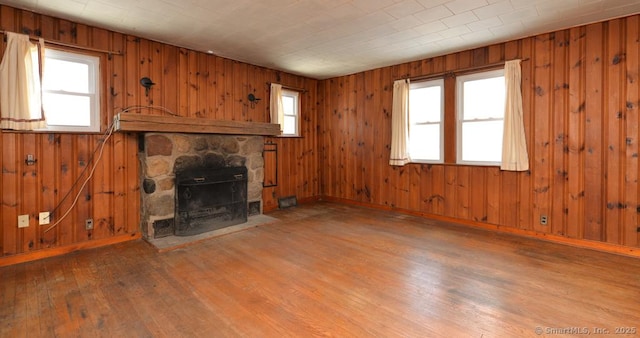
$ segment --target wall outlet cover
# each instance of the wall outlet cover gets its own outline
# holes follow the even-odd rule
[[[29,215],[27,214],[23,214],[25,215],[19,215],[18,218],[18,227],[21,228],[25,228],[29,226]]]

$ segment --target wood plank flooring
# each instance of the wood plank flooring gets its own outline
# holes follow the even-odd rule
[[[401,214],[331,203],[321,202],[269,213],[278,222],[215,238],[173,251],[158,253],[145,241],[130,242],[38,261],[0,268],[0,337],[304,337],[319,336],[352,337],[518,337],[554,336],[562,332],[603,329],[613,333],[627,327],[622,336],[635,336],[640,325],[640,260],[444,223]]]

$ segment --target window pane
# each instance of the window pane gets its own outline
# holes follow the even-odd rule
[[[294,106],[295,102],[294,98],[290,96],[283,95],[282,99],[283,101],[283,110],[285,115],[293,115],[295,114],[295,110]]]
[[[410,124],[430,122],[441,122],[441,99],[442,95],[440,86],[431,86],[433,87],[416,88],[410,90],[409,108],[410,114]]]
[[[463,96],[463,120],[468,120],[488,118],[502,118],[504,114],[505,91],[504,76],[498,77],[468,81],[464,81]]]
[[[295,135],[296,133],[296,117],[292,116],[285,116],[284,119],[283,134],[291,135]]]
[[[89,93],[89,68],[88,64],[67,61],[50,58],[45,59],[44,74],[43,79],[44,77],[43,89],[48,90],[65,91],[79,93]]]
[[[441,146],[440,141],[441,137],[440,132],[440,124],[431,124],[427,125],[412,125],[409,132],[410,136],[409,146],[410,156],[412,160],[423,160],[440,161]]]
[[[60,94],[44,93],[43,96],[43,104],[48,125],[75,126],[90,126],[90,111],[91,101],[90,97]]]
[[[500,162],[502,154],[503,121],[485,121],[481,122],[467,122],[462,124],[462,161],[477,162]]]

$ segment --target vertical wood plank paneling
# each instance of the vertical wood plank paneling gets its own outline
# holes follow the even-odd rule
[[[534,40],[534,69],[533,82],[534,82],[532,99],[534,108],[530,110],[534,115],[533,130],[533,168],[532,172],[533,186],[533,219],[529,221],[536,231],[546,232],[550,227],[539,224],[540,215],[550,216],[550,176],[551,166],[550,149],[552,145],[550,132],[551,122],[551,101],[553,93],[551,85],[551,53],[556,34],[552,33],[538,36]]]
[[[621,210],[623,206],[622,194],[624,193],[623,178],[621,171],[624,167],[623,161],[624,142],[622,141],[625,137],[622,127],[625,113],[621,104],[623,90],[625,83],[622,73],[625,69],[623,61],[625,57],[619,38],[622,33],[621,20],[613,20],[607,23],[606,37],[607,45],[603,62],[605,66],[605,84],[603,89],[604,109],[603,125],[605,145],[604,156],[605,161],[604,172],[605,181],[604,188],[604,200],[606,207],[604,214],[604,240],[611,243],[619,243],[621,234],[620,221]]]
[[[378,106],[376,103],[379,96],[375,89],[379,87],[378,82],[375,76],[376,72],[365,72],[363,77],[363,111],[362,115],[363,125],[363,136],[360,144],[363,155],[363,165],[360,173],[362,176],[362,195],[361,200],[368,203],[373,203],[371,189],[375,184],[375,169],[377,166],[374,155],[376,142],[375,137],[374,119],[377,115],[375,111]]]
[[[200,70],[198,53],[189,52],[187,56],[187,60],[188,66],[186,86],[188,97],[187,103],[188,109],[188,115],[192,117],[203,117],[200,108],[204,106],[204,102],[199,102],[199,86]]]
[[[358,201],[366,201],[364,175],[365,177],[367,162],[367,158],[366,154],[367,149],[364,145],[367,128],[365,104],[366,97],[365,88],[365,78],[364,73],[358,73],[356,76],[356,85],[354,93],[353,103],[356,108],[353,111],[356,121],[362,121],[356,124],[355,135],[353,143],[354,151],[357,161],[355,161],[352,169],[355,181],[355,193]]]
[[[603,224],[603,193],[606,183],[603,170],[603,119],[603,89],[604,85],[602,51],[604,47],[603,35],[604,23],[599,23],[586,26],[586,32],[587,36],[585,57],[586,63],[586,103],[585,146],[586,150],[585,157],[585,223],[584,238],[598,241],[602,240]]]
[[[224,119],[225,93],[225,80],[225,59],[221,58],[215,58],[215,75],[216,83],[215,88],[216,104],[215,108],[214,119]]]
[[[458,218],[467,220],[470,219],[470,166],[456,166],[455,169],[456,170],[455,174],[456,178],[455,189],[455,194],[456,196],[455,201],[456,217]],[[479,179],[478,177],[473,179]]]
[[[224,101],[223,109],[221,117],[225,120],[233,120],[233,114],[234,104],[233,99],[234,77],[234,60],[224,59],[224,78],[223,85]]]
[[[18,236],[17,220],[18,212],[21,202],[19,195],[21,182],[19,175],[17,152],[19,135],[15,133],[3,133],[2,144],[3,148],[2,153],[3,156],[2,161],[2,210],[3,240],[2,246],[4,255],[7,255],[19,253],[17,244]]]
[[[497,167],[487,168],[486,181],[486,222],[490,224],[500,224],[500,214],[502,206],[501,207],[500,200],[501,193],[502,188],[501,183],[501,176],[500,169]]]
[[[60,245],[67,245],[75,242],[76,221],[77,217],[75,213],[67,212],[72,207],[74,198],[77,193],[77,187],[74,187],[73,183],[77,177],[76,166],[74,166],[77,150],[75,139],[72,135],[66,134],[61,134],[59,143],[60,151],[58,190],[60,192],[55,216],[55,220],[58,224],[54,229]]]
[[[127,163],[125,162],[124,149],[125,140],[130,136],[120,133],[116,133],[110,138],[113,145],[112,163],[113,167],[109,170],[113,170],[113,197],[111,213],[113,221],[108,230],[109,234],[113,234],[115,227],[119,227],[126,223],[126,219],[125,210],[127,210],[126,190],[127,182]],[[112,88],[110,97],[111,105],[119,111],[127,107],[128,92],[126,86],[126,69],[127,65],[125,57],[114,56],[113,61]],[[116,34],[112,39],[112,47],[117,50],[125,50],[127,45],[126,36],[120,34]],[[135,206],[139,206],[138,202]]]
[[[585,143],[585,112],[586,106],[585,99],[585,78],[586,60],[584,59],[586,34],[584,27],[570,29],[569,61],[567,66],[569,70],[569,107],[565,115],[568,115],[568,124],[567,133],[568,144],[567,175],[568,179],[567,220],[567,237],[582,238],[584,231],[585,204],[584,177]]]
[[[36,228],[37,222],[39,195],[37,177],[38,173],[36,165],[27,165],[25,161],[21,160],[20,162],[22,181],[21,209],[20,214],[25,214],[29,216],[29,227],[21,229],[22,242],[19,250],[22,252],[28,252],[36,248],[36,242],[38,241]],[[31,154],[37,159],[38,153],[36,146],[37,135],[32,134],[23,136],[22,153],[26,155]]]
[[[568,174],[566,169],[567,165],[566,159],[568,154],[567,130],[566,129],[568,115],[563,113],[567,108],[567,103],[569,87],[567,76],[568,72],[568,68],[567,64],[569,40],[568,31],[555,32],[555,38],[553,42],[553,58],[551,62],[553,94],[552,98],[552,106],[550,111],[551,135],[552,142],[551,149],[552,163],[550,189],[550,199],[549,203],[550,211],[550,227],[549,232],[563,236],[566,232],[566,210],[567,212],[566,199],[567,194],[566,183]]]
[[[383,167],[386,167],[384,160],[384,149],[385,143],[383,142],[381,129],[384,124],[384,113],[383,98],[385,95],[385,89],[391,84],[383,82],[381,69],[376,69],[367,73],[371,73],[371,89],[372,93],[371,102],[371,107],[366,110],[366,115],[371,117],[371,123],[370,127],[372,131],[371,139],[367,148],[371,149],[370,154],[371,175],[368,188],[369,198],[370,202],[378,205],[382,204],[380,189],[381,184],[379,182],[382,176]],[[324,146],[327,144],[327,138],[324,136],[320,143]],[[329,102],[329,98],[324,97],[325,102]],[[325,178],[323,175],[323,186],[325,182]],[[326,166],[322,165],[320,167],[324,168]]]
[[[49,221],[51,225],[55,221],[55,217],[51,213],[54,209],[58,193],[56,186],[55,170],[51,170],[57,162],[57,138],[55,134],[43,134],[40,140],[40,145],[41,149],[38,161],[38,175],[40,191],[40,202],[39,211],[46,211],[50,212]],[[56,238],[53,232],[44,232],[50,225],[38,226],[39,248],[48,248],[55,245]]]
[[[162,107],[165,106],[166,89],[164,85],[163,59],[162,46],[159,42],[150,42],[148,47],[149,49],[148,53],[149,57],[147,61],[148,65],[147,73],[143,74],[143,76],[148,76],[155,84],[149,92],[148,99],[147,101],[149,105]],[[162,111],[154,109],[148,109],[149,114],[162,114]]]
[[[469,210],[469,219],[480,222],[486,222],[487,218],[487,199],[483,196],[487,196],[486,189],[486,176],[488,172],[485,168],[477,167],[470,167],[469,178],[469,197],[470,201]]]
[[[191,88],[189,84],[190,78],[189,58],[191,53],[186,49],[182,48],[178,48],[176,71],[178,82],[176,88],[178,95],[178,104],[177,111],[180,116],[193,117],[192,112],[189,105],[191,98],[190,94]]]
[[[167,45],[163,45],[162,52],[162,64],[163,70],[162,85],[163,91],[162,100],[164,104],[164,107],[170,110],[175,114],[180,114],[179,106],[180,102],[179,98],[180,96],[178,73],[179,72],[178,57],[180,53],[177,47]]]
[[[208,55],[206,59],[206,73],[205,84],[203,88],[200,93],[200,99],[207,102],[205,116],[210,119],[215,119],[215,115],[217,104],[217,100],[216,89],[217,85],[216,76],[216,66],[215,57]]]
[[[624,102],[625,116],[625,137],[624,170],[624,195],[623,226],[623,236],[620,244],[631,246],[638,246],[640,234],[637,229],[638,219],[639,193],[638,176],[640,168],[638,166],[638,157],[639,151],[638,144],[640,140],[639,128],[640,120],[638,116],[639,112],[640,98],[639,72],[640,68],[640,16],[634,16],[626,19],[626,59],[626,66],[624,80],[626,97]]]

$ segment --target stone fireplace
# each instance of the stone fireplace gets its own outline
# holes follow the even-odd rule
[[[264,140],[263,136],[243,135],[163,133],[149,133],[140,134],[140,151],[142,191],[141,196],[141,221],[143,236],[149,239],[173,235],[175,230],[177,191],[176,173],[189,171],[204,172],[226,168],[246,168],[246,195],[248,216],[262,214],[262,192],[264,176],[264,161],[262,155]]]

